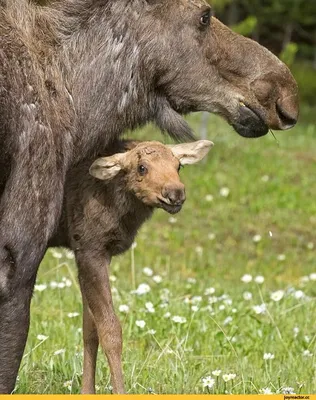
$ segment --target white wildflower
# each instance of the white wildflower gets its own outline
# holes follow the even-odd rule
[[[75,257],[74,252],[70,250],[65,250],[65,255],[67,259],[74,259]]]
[[[195,305],[194,304],[191,308],[192,311],[195,312],[199,311],[199,307]]]
[[[62,289],[63,289],[67,286],[66,285],[64,282],[61,282],[57,283],[57,288]]]
[[[72,281],[68,279],[65,279],[64,283],[66,287],[71,287],[72,285]]]
[[[40,334],[38,336],[37,334],[37,339],[41,341],[44,341],[48,339],[50,337]]]
[[[230,306],[234,303],[233,302],[231,298],[226,298],[228,299],[224,299],[223,302],[225,305]]]
[[[225,326],[229,324],[233,321],[233,318],[230,316],[229,316],[224,320],[223,325]]]
[[[163,280],[161,276],[159,275],[154,275],[156,276],[152,276],[154,277],[152,278],[155,283],[160,284],[162,281]]]
[[[312,273],[309,275],[309,279],[312,281],[316,281],[316,273]]]
[[[133,242],[131,248],[132,250],[136,249],[137,245],[137,242]]]
[[[252,300],[252,293],[247,291],[243,293],[243,297],[245,301],[249,301]]]
[[[234,307],[231,311],[233,312],[231,313],[235,313],[233,314],[237,313],[237,309],[235,308]]]
[[[60,355],[65,353],[67,351],[64,349],[58,349],[60,350],[56,350],[54,353],[54,355]]]
[[[220,376],[220,375],[222,371],[220,370],[214,370],[213,372],[212,370],[212,375],[217,377]]]
[[[269,235],[272,239],[273,235],[272,231],[269,231]]]
[[[153,276],[153,270],[151,268],[147,267],[145,267],[144,269],[143,267],[143,272],[146,276],[150,277]]]
[[[261,391],[258,391],[262,394],[267,395],[272,395],[273,393],[270,388],[266,387],[268,388],[263,388],[259,390]]]
[[[72,381],[70,380],[68,381],[67,381],[63,383],[63,387],[67,388],[69,390],[73,389],[72,388]]]
[[[304,337],[304,341],[307,343],[309,343],[311,339],[310,336],[306,335]]]
[[[259,275],[260,276],[256,276],[254,279],[255,283],[259,284],[263,284],[265,280],[265,278],[263,276]]]
[[[155,335],[156,334],[156,330],[152,329],[148,330],[147,333],[151,335]]]
[[[69,313],[66,315],[70,318],[74,318],[79,316],[80,314],[77,312],[72,312],[74,313]]]
[[[208,300],[209,304],[213,304],[218,302],[218,298],[216,296],[212,296],[208,298]]]
[[[39,284],[34,286],[34,290],[37,291],[41,292],[47,289],[47,285],[45,284]]]
[[[170,318],[171,317],[171,313],[169,312],[168,312],[164,314],[164,318]]]
[[[155,313],[155,310],[154,306],[152,302],[147,302],[145,303],[145,307],[147,311],[147,312],[151,313]]]
[[[259,234],[257,234],[253,236],[253,242],[256,243],[260,242],[262,240],[262,236]]]
[[[225,308],[225,304],[224,306],[223,304],[219,306],[219,311],[221,311],[225,310],[226,306]]]
[[[137,320],[135,323],[137,327],[141,328],[142,329],[146,326],[146,322],[143,320]]]
[[[173,316],[172,319],[173,322],[181,324],[185,324],[187,321],[185,317],[179,316]]]
[[[294,298],[298,300],[306,297],[304,292],[302,290],[298,290],[293,293]]]
[[[283,387],[281,390],[282,394],[286,394],[284,395],[289,394],[287,395],[291,394],[295,394],[294,389],[295,388],[289,387]]]
[[[169,219],[169,223],[172,224],[176,224],[177,222],[177,218],[173,217],[170,217]]]
[[[206,387],[210,389],[214,386],[215,382],[215,381],[211,376],[207,376],[209,377],[202,378],[202,382],[203,388],[207,388]]]
[[[261,177],[261,181],[265,183],[269,181],[270,179],[271,178],[267,175],[265,175]]]
[[[138,288],[134,291],[131,292],[134,293],[138,295],[143,295],[149,293],[151,289],[149,285],[145,283],[143,283],[138,286]]]
[[[203,253],[203,247],[199,246],[196,246],[195,251],[198,255],[202,255]]]
[[[293,329],[293,333],[295,338],[297,337],[299,332],[300,332],[300,329],[298,327],[294,327]]]
[[[303,284],[308,283],[310,279],[309,276],[302,276],[300,279],[301,284]]]
[[[191,299],[191,303],[195,305],[201,303],[202,301],[202,297],[200,296],[193,296]]]
[[[277,256],[277,260],[280,261],[285,261],[286,257],[284,254],[280,254]]]
[[[214,196],[210,194],[208,194],[207,196],[206,194],[205,200],[208,202],[212,202],[214,200]]]
[[[210,288],[205,289],[204,295],[207,296],[211,295],[215,293],[215,289],[214,287],[210,287]]]
[[[111,275],[110,274],[109,279],[111,282],[116,282],[117,281],[117,277],[113,275]]]
[[[216,239],[216,237],[215,233],[212,233],[208,234],[208,238],[211,242],[212,241]]]
[[[309,250],[313,250],[314,248],[314,243],[313,242],[309,242],[308,244],[307,242],[307,247]]]
[[[124,313],[128,314],[126,313],[128,313],[130,309],[128,305],[124,304],[123,304],[119,306],[119,312]]]
[[[50,284],[50,288],[55,289],[53,288],[57,288],[58,284],[57,282],[53,281],[51,281]]]
[[[223,374],[222,377],[224,381],[225,382],[229,382],[227,381],[234,380],[236,378],[236,374]]]
[[[271,360],[275,358],[275,355],[271,353],[264,353],[263,358],[265,360]]]
[[[306,357],[313,357],[313,353],[311,353],[308,349],[303,351],[303,356]]]
[[[256,314],[265,314],[266,312],[266,306],[264,303],[260,305],[256,305],[252,307]]]
[[[280,301],[284,296],[284,292],[285,293],[283,290],[277,290],[279,291],[272,292],[270,296],[270,299],[276,302]]]
[[[220,190],[220,196],[227,198],[228,197],[230,193],[230,189],[226,187],[222,187]]]
[[[196,284],[196,282],[197,282],[195,278],[189,277],[187,280],[188,283],[192,284]]]
[[[61,259],[63,257],[62,253],[54,249],[51,249],[51,253],[53,257],[57,259]]]
[[[250,283],[252,280],[252,276],[250,274],[246,274],[242,276],[241,281],[244,283]]]

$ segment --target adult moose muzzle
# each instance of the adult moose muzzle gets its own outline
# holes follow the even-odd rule
[[[212,16],[212,12],[210,6],[202,1],[196,0],[181,0],[173,2],[165,1],[156,1],[156,13],[164,16],[165,23],[158,23],[160,34],[168,36],[169,48],[163,47],[164,55],[160,54],[161,58],[161,68],[165,72],[160,74],[159,88],[166,96],[171,107],[180,113],[185,113],[189,111],[207,111],[221,115],[232,125],[239,134],[245,137],[258,137],[266,134],[269,129],[284,130],[292,127],[297,123],[299,109],[298,104],[298,90],[297,85],[288,67],[268,50],[252,40],[244,37],[233,32]],[[173,33],[170,32],[170,19],[173,19]],[[166,67],[165,63],[166,59],[175,61]],[[163,30],[168,26],[168,33]],[[169,12],[163,12],[168,8]],[[156,53],[159,54],[159,46]]]

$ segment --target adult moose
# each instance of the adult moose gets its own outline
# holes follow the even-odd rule
[[[27,0],[0,0],[0,188],[1,192],[0,219],[0,393],[7,393],[13,390],[28,331],[30,301],[38,267],[49,239],[53,234],[59,219],[66,173],[73,164],[107,146],[125,130],[153,121],[164,131],[179,140],[193,138],[190,129],[180,115],[188,112],[202,110],[220,114],[244,137],[258,137],[267,133],[269,128],[286,129],[294,126],[298,115],[297,86],[290,72],[276,57],[256,43],[233,33],[212,16],[210,7],[201,0],[61,0],[46,8],[37,8]]]

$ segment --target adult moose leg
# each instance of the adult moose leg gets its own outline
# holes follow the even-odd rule
[[[111,376],[111,381],[114,393],[124,393],[124,383],[121,363],[122,349],[122,334],[120,322],[115,314],[113,305],[108,272],[109,261],[105,255],[91,251],[90,253],[79,250],[76,255],[79,271],[79,279],[82,293],[86,298],[96,326],[100,343],[105,354],[108,360]]]
[[[52,234],[59,217],[62,202],[64,178],[66,169],[60,152],[52,151],[54,144],[39,130],[33,130],[29,137],[19,138],[17,151],[11,166],[11,172],[1,199],[0,208],[0,393],[10,393],[14,389],[15,381],[27,338],[30,315],[30,303],[38,266],[45,252],[48,239]]]
[[[91,310],[90,312],[88,302],[82,290],[83,312],[83,334],[84,350],[83,373],[82,390],[82,394],[95,394],[95,374],[97,355],[98,348],[99,344],[99,340],[97,330],[93,316]]]

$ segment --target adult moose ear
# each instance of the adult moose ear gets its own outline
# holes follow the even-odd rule
[[[124,162],[126,159],[126,153],[118,153],[111,156],[97,159],[90,167],[89,172],[94,177],[104,181],[109,181],[115,177],[124,167]]]
[[[170,145],[168,146],[171,150],[176,158],[179,160],[181,165],[185,165],[197,163],[205,157],[213,146],[214,144],[213,142],[206,140],[201,140],[199,141],[176,145]]]

